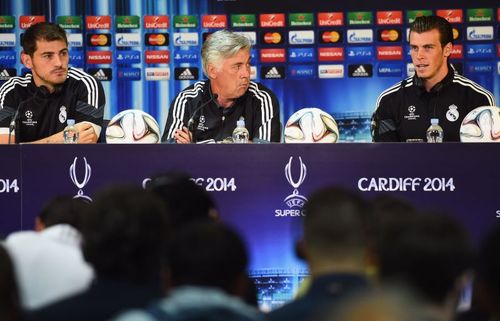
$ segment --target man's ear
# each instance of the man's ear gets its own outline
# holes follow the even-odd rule
[[[32,58],[31,56],[23,52],[21,54],[21,61],[27,68],[32,69],[33,64],[32,63]]]
[[[207,66],[207,72],[209,79],[213,79],[217,77],[217,69],[215,65],[210,63]]]
[[[452,48],[453,46],[451,42],[447,44],[446,44],[443,49],[443,54],[445,57],[449,57],[450,56],[452,52]]]

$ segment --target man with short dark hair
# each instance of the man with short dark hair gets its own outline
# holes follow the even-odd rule
[[[68,43],[65,31],[58,24],[43,22],[30,26],[24,34],[22,42],[23,50],[21,57],[23,64],[32,71],[23,77],[13,77],[4,83],[0,88],[0,143],[21,142],[50,143],[64,143],[63,131],[66,126],[66,119],[74,119],[78,130],[80,143],[96,143],[101,131],[105,100],[104,92],[101,83],[90,75],[78,69],[68,67],[69,61]]]
[[[341,188],[331,187],[316,192],[309,199],[304,208],[305,215],[303,225],[303,245],[304,255],[308,264],[311,276],[311,286],[303,296],[270,313],[267,318],[272,321],[293,321],[316,320],[323,317],[324,313],[330,313],[332,308],[341,301],[351,296],[368,290],[370,286],[366,273],[370,263],[369,238],[367,226],[371,220],[371,211],[366,201],[356,194]]]
[[[437,16],[423,16],[415,19],[410,29],[409,38],[412,62],[415,68],[415,75],[404,80],[385,90],[377,100],[376,108],[372,121],[372,133],[374,142],[384,142],[426,141],[426,131],[430,124],[430,119],[437,118],[444,132],[444,141],[460,141],[460,125],[465,116],[476,107],[495,105],[495,100],[491,93],[479,85],[463,76],[457,74],[448,61],[452,52],[453,34],[451,24],[444,18]]]

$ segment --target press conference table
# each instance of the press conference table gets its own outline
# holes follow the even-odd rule
[[[222,219],[236,227],[244,236],[250,249],[252,269],[292,265],[296,262],[291,247],[300,232],[301,205],[309,194],[322,186],[333,185],[345,186],[370,196],[385,192],[408,199],[422,207],[448,210],[467,226],[475,240],[500,216],[500,173],[497,169],[500,156],[500,146],[493,144],[465,144],[455,143],[433,144],[400,144],[343,143],[337,144],[263,144],[180,145],[170,144],[146,145],[20,145],[0,146],[1,167],[0,172],[0,233],[5,234],[13,230],[32,229],[34,218],[45,201],[60,193],[91,198],[95,191],[111,183],[147,183],[147,179],[156,173],[173,169],[186,171],[215,197]]]

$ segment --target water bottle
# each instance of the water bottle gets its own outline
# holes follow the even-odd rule
[[[73,119],[67,119],[67,125],[63,132],[64,142],[66,144],[74,144],[78,143],[79,136],[79,132],[78,131],[75,127],[75,120]]]
[[[237,121],[237,125],[232,134],[233,142],[236,143],[248,143],[249,139],[249,133],[245,126],[245,122],[243,117],[242,117]]]
[[[439,119],[436,118],[432,118],[430,127],[428,128],[426,132],[427,142],[430,143],[442,143],[443,141],[443,137],[444,135],[442,127],[439,124]]]

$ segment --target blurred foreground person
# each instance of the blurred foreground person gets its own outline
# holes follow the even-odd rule
[[[39,308],[64,298],[86,290],[89,286],[94,276],[93,270],[83,257],[81,247],[80,221],[90,206],[86,203],[68,196],[58,196],[48,202],[37,217],[35,224],[35,231],[26,231],[14,232],[7,237],[5,245],[12,258],[17,276],[20,290],[21,300],[24,308],[29,310]]]
[[[83,252],[85,258],[95,270],[96,278],[87,291],[57,302],[42,309],[36,310],[30,315],[32,320],[61,321],[106,321],[123,309],[144,307],[150,302],[163,296],[161,269],[163,264],[162,255],[165,250],[170,233],[170,227],[166,211],[160,200],[150,193],[138,187],[112,187],[102,191],[95,197],[90,210],[82,222]]]
[[[0,244],[0,320],[5,321],[21,321],[21,309],[15,272],[14,271],[13,265],[8,253],[2,244]]]
[[[432,319],[438,321],[449,321],[454,319],[456,312],[458,300],[466,279],[466,274],[471,266],[471,260],[472,254],[467,235],[462,227],[450,217],[434,213],[427,213],[414,216],[410,219],[397,222],[391,226],[387,226],[379,243],[378,250],[380,279],[383,285],[398,286],[412,292],[423,304],[423,308]]]
[[[239,236],[231,229],[220,223],[205,221],[198,221],[187,226],[177,234],[167,255],[171,277],[172,288],[167,297],[143,310],[128,311],[113,321],[202,321],[252,321],[263,320],[263,316],[256,308],[242,302],[247,292],[248,280],[246,269],[248,261],[245,245]]]
[[[349,296],[368,290],[370,285],[366,272],[371,262],[371,258],[367,225],[370,220],[370,208],[366,201],[356,194],[344,189],[332,187],[321,190],[313,194],[309,199],[304,208],[306,214],[303,225],[304,231],[303,247],[302,252],[309,266],[311,277],[311,286],[303,296],[268,314],[268,319],[274,321],[298,321],[315,320],[321,317],[334,306]]]

